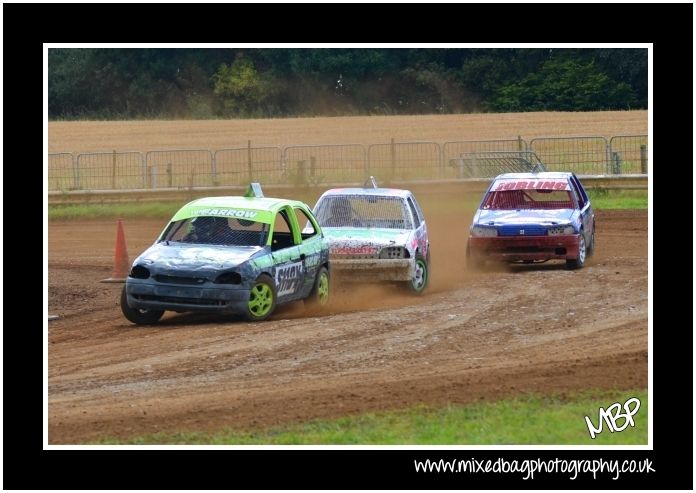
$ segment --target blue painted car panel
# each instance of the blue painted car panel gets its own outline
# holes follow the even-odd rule
[[[594,248],[595,218],[588,195],[575,175],[567,172],[544,172],[540,173],[514,173],[500,175],[493,180],[485,193],[472,221],[466,254],[471,258],[495,258],[499,260],[533,262],[554,259],[566,259],[570,266],[583,266],[586,254],[591,254]],[[544,200],[545,194],[559,194],[563,200]],[[497,201],[496,194],[507,197]]]

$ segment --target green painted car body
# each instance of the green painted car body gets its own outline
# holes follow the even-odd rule
[[[240,314],[251,320],[262,320],[270,316],[276,305],[310,297],[324,305],[328,300],[329,260],[329,244],[308,205],[298,201],[258,196],[249,196],[201,198],[188,203],[176,213],[152,246],[135,259],[127,280],[122,298],[122,309],[126,318],[136,323],[155,323],[164,311]]]

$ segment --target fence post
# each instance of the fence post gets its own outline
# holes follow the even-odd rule
[[[641,145],[640,147],[640,151],[641,173],[643,174],[647,174],[648,170],[648,164],[647,149],[646,145]]]
[[[395,178],[395,144],[393,136],[391,139],[390,152],[391,170],[392,180],[394,176]]]
[[[220,185],[217,175],[216,157],[216,153],[213,153],[209,151],[211,156],[212,185],[216,187]]]
[[[364,156],[365,177],[367,180],[367,177],[371,176],[371,167],[370,154],[369,150],[371,146],[368,145],[367,149],[363,148]]]
[[[522,139],[520,135],[519,134],[517,139],[518,141],[518,151],[522,152],[524,149],[523,148]]]
[[[141,160],[142,168],[143,188],[148,188],[148,170],[147,166],[146,157],[141,153],[139,153]]]
[[[612,170],[613,174],[621,174],[621,160],[618,152],[613,152],[612,155]]]
[[[445,152],[444,145],[437,143],[438,149],[438,178],[442,180],[445,176]]]
[[[150,188],[156,188],[157,184],[156,183],[156,166],[149,166],[149,172]]]
[[[117,188],[115,187],[116,175],[116,150],[113,150],[112,157],[112,169],[111,184],[111,188],[113,189]]]
[[[170,188],[173,186],[172,171],[172,164],[170,161],[166,166],[166,170],[168,187]]]
[[[71,157],[73,166],[74,189],[80,189],[79,163],[79,154],[77,157],[73,157],[71,153]]]
[[[464,160],[461,156],[458,160],[458,177],[459,179],[463,179],[465,178],[465,174],[464,170],[465,168],[465,164]]]
[[[298,172],[297,173],[297,184],[306,184],[306,160],[299,160],[297,163]]]
[[[249,183],[253,182],[253,176],[252,161],[251,144],[251,140],[248,140],[247,153],[248,167],[248,171]]]
[[[311,156],[310,159],[310,175],[313,179],[315,177],[316,165],[316,158],[315,156]]]

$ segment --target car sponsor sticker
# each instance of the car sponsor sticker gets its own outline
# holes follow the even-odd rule
[[[277,267],[276,272],[276,277],[277,295],[282,296],[296,292],[301,287],[304,274],[303,262],[295,262]]]
[[[502,180],[495,183],[491,191],[518,190],[538,189],[545,190],[569,190],[570,188],[566,180],[535,180],[527,181],[521,180],[517,181],[509,180]]]
[[[318,265],[320,260],[320,255],[316,253],[307,256],[304,262],[306,268],[307,267],[313,267]]]
[[[213,208],[209,209],[199,209],[196,213],[197,215],[206,216],[215,216],[230,217],[250,219],[256,217],[257,213],[256,211],[243,210],[235,209],[224,209]]]
[[[377,253],[377,248],[370,246],[343,246],[339,247],[330,247],[330,253],[336,255],[366,254],[373,254]]]

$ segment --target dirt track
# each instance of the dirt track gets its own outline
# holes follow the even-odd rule
[[[462,403],[528,392],[562,392],[588,388],[647,388],[648,287],[647,282],[647,211],[599,211],[596,254],[580,271],[567,271],[560,262],[476,274],[465,271],[462,252],[467,227],[451,229],[454,220],[468,225],[466,217],[430,216],[424,203],[433,245],[432,289],[422,298],[409,297],[390,286],[337,291],[331,315],[305,319],[301,302],[278,310],[270,322],[252,324],[213,316],[167,314],[157,327],[134,327],[123,318],[117,304],[120,286],[96,283],[111,274],[115,221],[50,222],[49,227],[49,313],[59,313],[62,318],[49,324],[49,443],[59,444],[93,441],[103,437],[125,437],[161,431],[213,431],[224,427],[247,428],[360,412],[424,404]],[[126,236],[131,260],[154,240],[166,221],[126,221]]]

